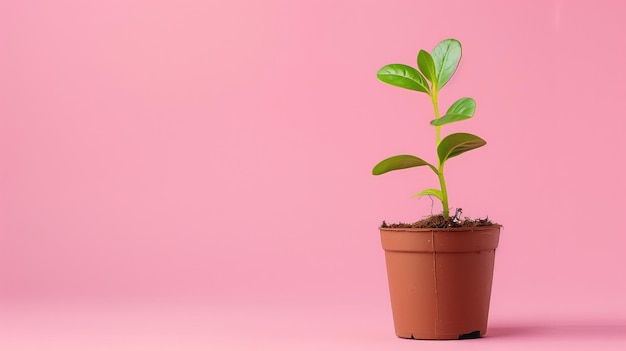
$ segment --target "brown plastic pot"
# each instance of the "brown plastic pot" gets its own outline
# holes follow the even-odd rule
[[[382,244],[385,254],[395,332],[398,337],[417,339],[463,339],[480,337],[486,333],[492,282],[495,252],[499,240],[500,226],[495,225],[484,227],[431,229],[411,228],[380,228]]]

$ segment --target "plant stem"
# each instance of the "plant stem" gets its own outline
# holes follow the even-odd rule
[[[444,175],[444,169],[443,164],[440,159],[438,162],[438,176],[442,198],[441,200],[443,213],[442,211],[443,218],[447,220],[449,217],[448,201],[448,197],[446,185]],[[438,105],[438,91],[435,86],[433,88],[431,98],[434,110],[435,118],[436,120],[440,117]],[[436,126],[436,144],[438,148],[441,140],[441,135],[440,126]]]
[[[448,198],[446,185],[444,175],[444,169],[443,164],[440,163],[439,166],[438,177],[440,184],[442,196],[441,203],[442,201],[443,214],[442,212],[443,218],[447,220],[449,217]]]
[[[438,99],[438,91],[434,89],[431,95],[431,98],[434,109],[435,119],[437,119],[441,116],[439,116]],[[438,146],[440,142],[441,138],[440,126],[436,126],[436,146]]]

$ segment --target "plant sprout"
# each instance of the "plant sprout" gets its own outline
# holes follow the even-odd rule
[[[441,126],[449,123],[456,122],[471,118],[474,114],[476,106],[475,100],[467,97],[459,99],[451,105],[443,116],[440,115],[438,100],[439,92],[448,82],[455,72],[461,59],[462,49],[460,42],[454,39],[447,39],[437,44],[431,53],[420,49],[417,59],[417,65],[418,69],[404,64],[392,64],[382,67],[377,74],[378,79],[387,84],[424,93],[430,97],[434,110],[434,119],[429,123],[435,127],[438,162],[436,167],[421,158],[410,155],[399,155],[387,158],[376,165],[371,172],[376,176],[390,171],[421,166],[428,166],[438,177],[440,189],[431,188],[423,190],[411,197],[429,195],[438,198],[442,204],[444,219],[449,220],[448,194],[444,174],[444,165],[447,160],[470,150],[478,148],[487,143],[478,136],[467,133],[452,133],[441,140]]]

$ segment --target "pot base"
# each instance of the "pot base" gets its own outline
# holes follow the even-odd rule
[[[424,334],[417,334],[413,333],[409,335],[404,335],[396,334],[400,338],[406,339],[421,340],[460,340],[481,338],[485,335],[485,331],[475,331],[466,334],[456,335],[446,335]]]

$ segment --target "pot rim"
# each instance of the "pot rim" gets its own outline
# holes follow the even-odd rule
[[[503,228],[503,225],[499,224],[495,224],[487,226],[463,227],[457,227],[435,228],[387,228],[379,227],[378,229],[381,231],[389,231],[400,232],[404,231],[413,232],[445,232],[468,231],[479,231],[492,229],[497,228]]]

